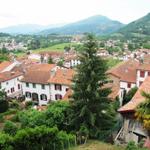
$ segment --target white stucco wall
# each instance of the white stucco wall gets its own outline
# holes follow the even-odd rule
[[[145,72],[145,76],[144,77],[140,77],[140,70],[137,70],[137,80],[136,83],[138,88],[140,86],[140,82],[143,82],[148,75],[148,71],[143,71]]]
[[[45,89],[42,89],[42,84],[36,84],[36,88],[33,88],[33,84],[31,83],[29,83],[29,87],[27,87],[25,82],[22,82],[23,95],[25,95],[26,92],[35,93],[39,94],[38,95],[39,101],[39,105],[45,105],[49,102],[50,98],[50,90],[49,85],[46,85],[45,83]],[[47,100],[41,100],[40,97],[41,94],[45,94],[47,96]],[[26,102],[27,101],[32,100],[32,98],[29,98],[25,97]]]
[[[7,95],[8,96],[12,97],[19,96],[21,94],[22,96],[22,86],[20,81],[19,80],[23,77],[21,76],[14,78],[10,80],[3,82],[1,82],[1,89],[4,89],[6,91]],[[14,92],[12,94],[11,92],[11,88],[14,88]],[[18,84],[20,84],[20,89],[18,89]]]
[[[63,85],[62,86],[62,90],[61,91],[59,90],[55,90],[55,84],[50,84],[50,90],[51,100],[55,100],[55,95],[58,94],[62,95],[63,98],[66,93],[66,89],[70,87],[69,86]]]

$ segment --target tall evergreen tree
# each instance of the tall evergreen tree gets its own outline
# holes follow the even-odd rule
[[[80,129],[84,127],[88,130],[89,136],[92,138],[97,138],[104,139],[110,135],[111,129],[112,129],[115,122],[115,112],[112,106],[108,97],[110,93],[110,89],[106,88],[104,88],[104,84],[106,83],[107,78],[105,74],[106,70],[107,69],[105,64],[106,64],[104,60],[97,56],[97,48],[98,50],[97,42],[94,37],[93,35],[88,35],[82,51],[80,53],[79,58],[81,62],[81,63],[77,68],[77,73],[74,78],[74,84],[72,88],[74,92],[72,96],[73,98],[72,106],[74,111],[73,115],[72,124],[74,125],[75,129],[75,130],[80,132]]]

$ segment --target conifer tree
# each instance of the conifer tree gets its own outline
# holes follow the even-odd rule
[[[110,89],[104,87],[105,82],[106,84],[107,78],[105,74],[107,67],[106,69],[105,61],[98,56],[97,55],[97,48],[98,50],[97,42],[94,37],[93,35],[88,35],[85,43],[81,52],[80,53],[79,57],[81,64],[77,66],[77,73],[75,76],[73,81],[74,83],[72,88],[74,92],[73,93],[72,97],[73,99],[72,103],[73,111],[72,124],[73,124],[76,131],[80,131],[80,129],[84,127],[88,130],[89,136],[89,137],[94,138],[99,138],[104,140],[111,132],[115,122],[115,112],[112,106],[108,97],[110,93]]]

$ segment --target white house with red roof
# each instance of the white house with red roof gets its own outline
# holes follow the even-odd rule
[[[30,68],[24,75],[23,79],[21,80],[22,84],[23,95],[25,96],[25,100],[27,101],[32,100],[36,102],[37,104],[42,105],[47,105],[48,103],[49,102],[55,100],[63,99],[66,93],[69,89],[71,85],[71,80],[73,76],[74,72],[72,69],[69,69],[61,68],[53,64],[37,64]]]
[[[8,97],[18,97],[22,96],[22,86],[20,80],[21,79],[23,74],[19,72],[5,71],[7,72],[4,72],[0,73],[0,90],[4,90],[6,93]]]

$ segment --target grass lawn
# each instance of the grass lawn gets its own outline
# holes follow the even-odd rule
[[[32,50],[33,53],[38,53],[42,51],[58,51],[63,52],[64,51],[64,47],[67,46],[73,45],[71,46],[75,45],[71,43],[62,43],[60,44],[56,44],[56,45],[45,48],[35,49],[37,50]]]
[[[103,143],[98,141],[90,140],[87,144],[75,147],[70,149],[71,150],[125,150],[123,149],[125,148],[116,146],[109,144]]]

